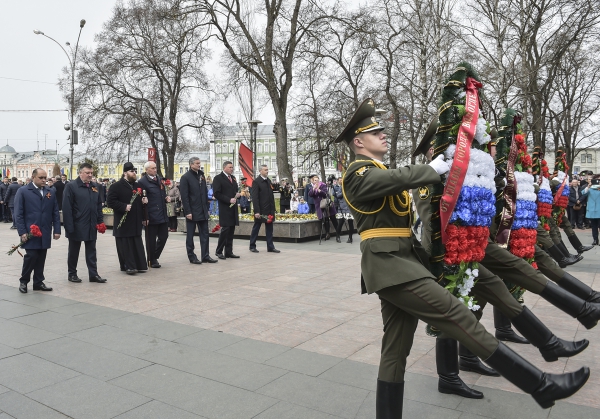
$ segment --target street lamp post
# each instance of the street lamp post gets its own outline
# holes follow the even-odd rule
[[[257,149],[256,145],[257,137],[257,126],[263,122],[259,120],[251,120],[247,123],[249,123],[251,131],[251,136],[253,156],[253,172],[252,174],[254,179],[256,177],[257,169],[256,167],[257,163]]]
[[[75,49],[73,56],[73,61],[65,49],[53,38],[38,30],[32,31],[37,35],[43,35],[57,44],[63,50],[69,61],[71,69],[71,86],[70,121],[70,158],[69,165],[70,163],[69,176],[70,180],[73,180],[73,164],[74,142],[74,116],[75,112],[74,91],[75,69],[78,48],[81,32],[86,23],[85,19],[80,19],[80,28]],[[68,42],[67,46],[71,46]]]

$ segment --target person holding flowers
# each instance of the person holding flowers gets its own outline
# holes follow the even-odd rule
[[[148,268],[142,238],[142,229],[144,220],[142,204],[147,204],[148,200],[143,195],[142,187],[137,181],[137,170],[132,163],[128,162],[123,165],[123,175],[121,179],[110,187],[107,196],[107,206],[114,210],[114,224],[118,226],[112,230],[115,238],[118,257],[121,271],[125,271],[128,275],[133,275],[139,272],[145,272]]]
[[[51,247],[51,239],[58,240],[61,235],[60,217],[56,195],[46,186],[47,174],[42,168],[33,169],[31,182],[17,191],[14,202],[14,211],[15,223],[21,242],[18,246],[27,251],[24,257],[19,289],[20,293],[27,293],[27,285],[33,272],[33,290],[46,291],[52,291],[52,288],[45,285],[44,268],[48,249]]]
[[[222,173],[216,175],[213,181],[213,195],[217,200],[219,208],[219,224],[221,228],[215,255],[220,259],[233,258],[240,258],[233,253],[233,240],[235,227],[239,225],[239,221],[237,199],[241,197],[237,181],[233,175],[233,163],[230,161],[224,161]]]
[[[101,189],[98,184],[92,181],[93,171],[92,165],[88,163],[82,163],[79,167],[79,177],[65,185],[64,189],[62,210],[65,235],[69,241],[67,262],[68,270],[68,281],[78,283],[82,281],[77,275],[77,265],[82,241],[85,245],[85,257],[88,270],[88,277],[90,282],[105,283],[106,279],[102,278],[98,273],[97,266],[96,241],[98,232],[104,233],[106,227],[103,221]]]
[[[275,247],[273,241],[273,223],[276,211],[273,190],[273,186],[268,176],[268,165],[261,165],[259,168],[259,175],[253,180],[251,194],[252,198],[254,219],[254,224],[251,233],[249,246],[249,250],[254,253],[260,252],[256,247],[256,243],[261,225],[265,222],[265,230],[267,245],[267,252],[280,253]]]

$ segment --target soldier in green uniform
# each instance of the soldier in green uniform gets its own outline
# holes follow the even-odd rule
[[[478,278],[470,293],[476,298],[481,308],[473,313],[479,321],[486,303],[491,303],[496,310],[507,318],[510,326],[510,321],[514,322],[516,327],[538,348],[546,361],[551,362],[556,361],[560,357],[571,357],[585,350],[590,343],[585,339],[575,342],[568,342],[557,337],[527,308],[518,303],[500,277],[496,276],[480,263]],[[443,393],[452,394],[470,398],[483,398],[483,393],[468,387],[459,377],[459,369],[465,371],[471,371],[490,376],[500,376],[497,372],[487,367],[467,348],[462,344],[457,345],[455,340],[443,333],[436,337],[436,364],[438,375],[438,390]],[[425,250],[430,254],[431,238],[431,230],[429,222],[431,218],[431,199],[430,186],[424,186],[413,190],[413,195],[417,210],[423,221],[423,226],[421,243]],[[415,157],[424,153],[429,161],[434,153],[430,143],[437,125],[433,121],[413,155]]]
[[[584,258],[580,255],[572,255],[568,252],[561,239],[560,232],[553,219],[547,220],[553,236],[540,225],[538,225],[537,232],[537,244],[545,249],[558,264],[561,268],[565,268],[566,266],[573,265]],[[557,238],[559,243],[557,246],[552,237]]]
[[[434,277],[425,266],[429,257],[411,232],[410,199],[407,189],[441,182],[441,175],[448,170],[447,164],[439,157],[428,165],[411,165],[389,171],[382,161],[389,148],[382,128],[375,118],[375,104],[370,98],[361,104],[335,142],[345,141],[356,155],[356,160],[349,165],[343,180],[343,194],[355,220],[361,239],[362,292],[377,293],[380,299],[384,330],[376,398],[376,419],[397,419],[402,417],[405,366],[419,318],[460,342],[522,390],[531,395],[544,409],[552,406],[556,400],[571,396],[589,379],[589,368],[584,367],[575,372],[556,375],[542,372],[489,334],[461,302],[436,283]]]

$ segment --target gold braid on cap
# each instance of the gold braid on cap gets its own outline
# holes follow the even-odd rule
[[[372,128],[378,125],[378,123],[376,122],[374,123],[373,123],[364,127],[358,128],[355,132],[355,134],[358,134],[363,132],[368,129]]]

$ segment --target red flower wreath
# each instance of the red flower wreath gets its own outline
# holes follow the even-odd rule
[[[446,227],[447,238],[446,247],[446,253],[444,258],[446,265],[458,265],[462,262],[468,263],[481,261],[485,255],[485,248],[487,245],[487,239],[489,232],[487,227],[468,226],[467,227],[451,224]]]

